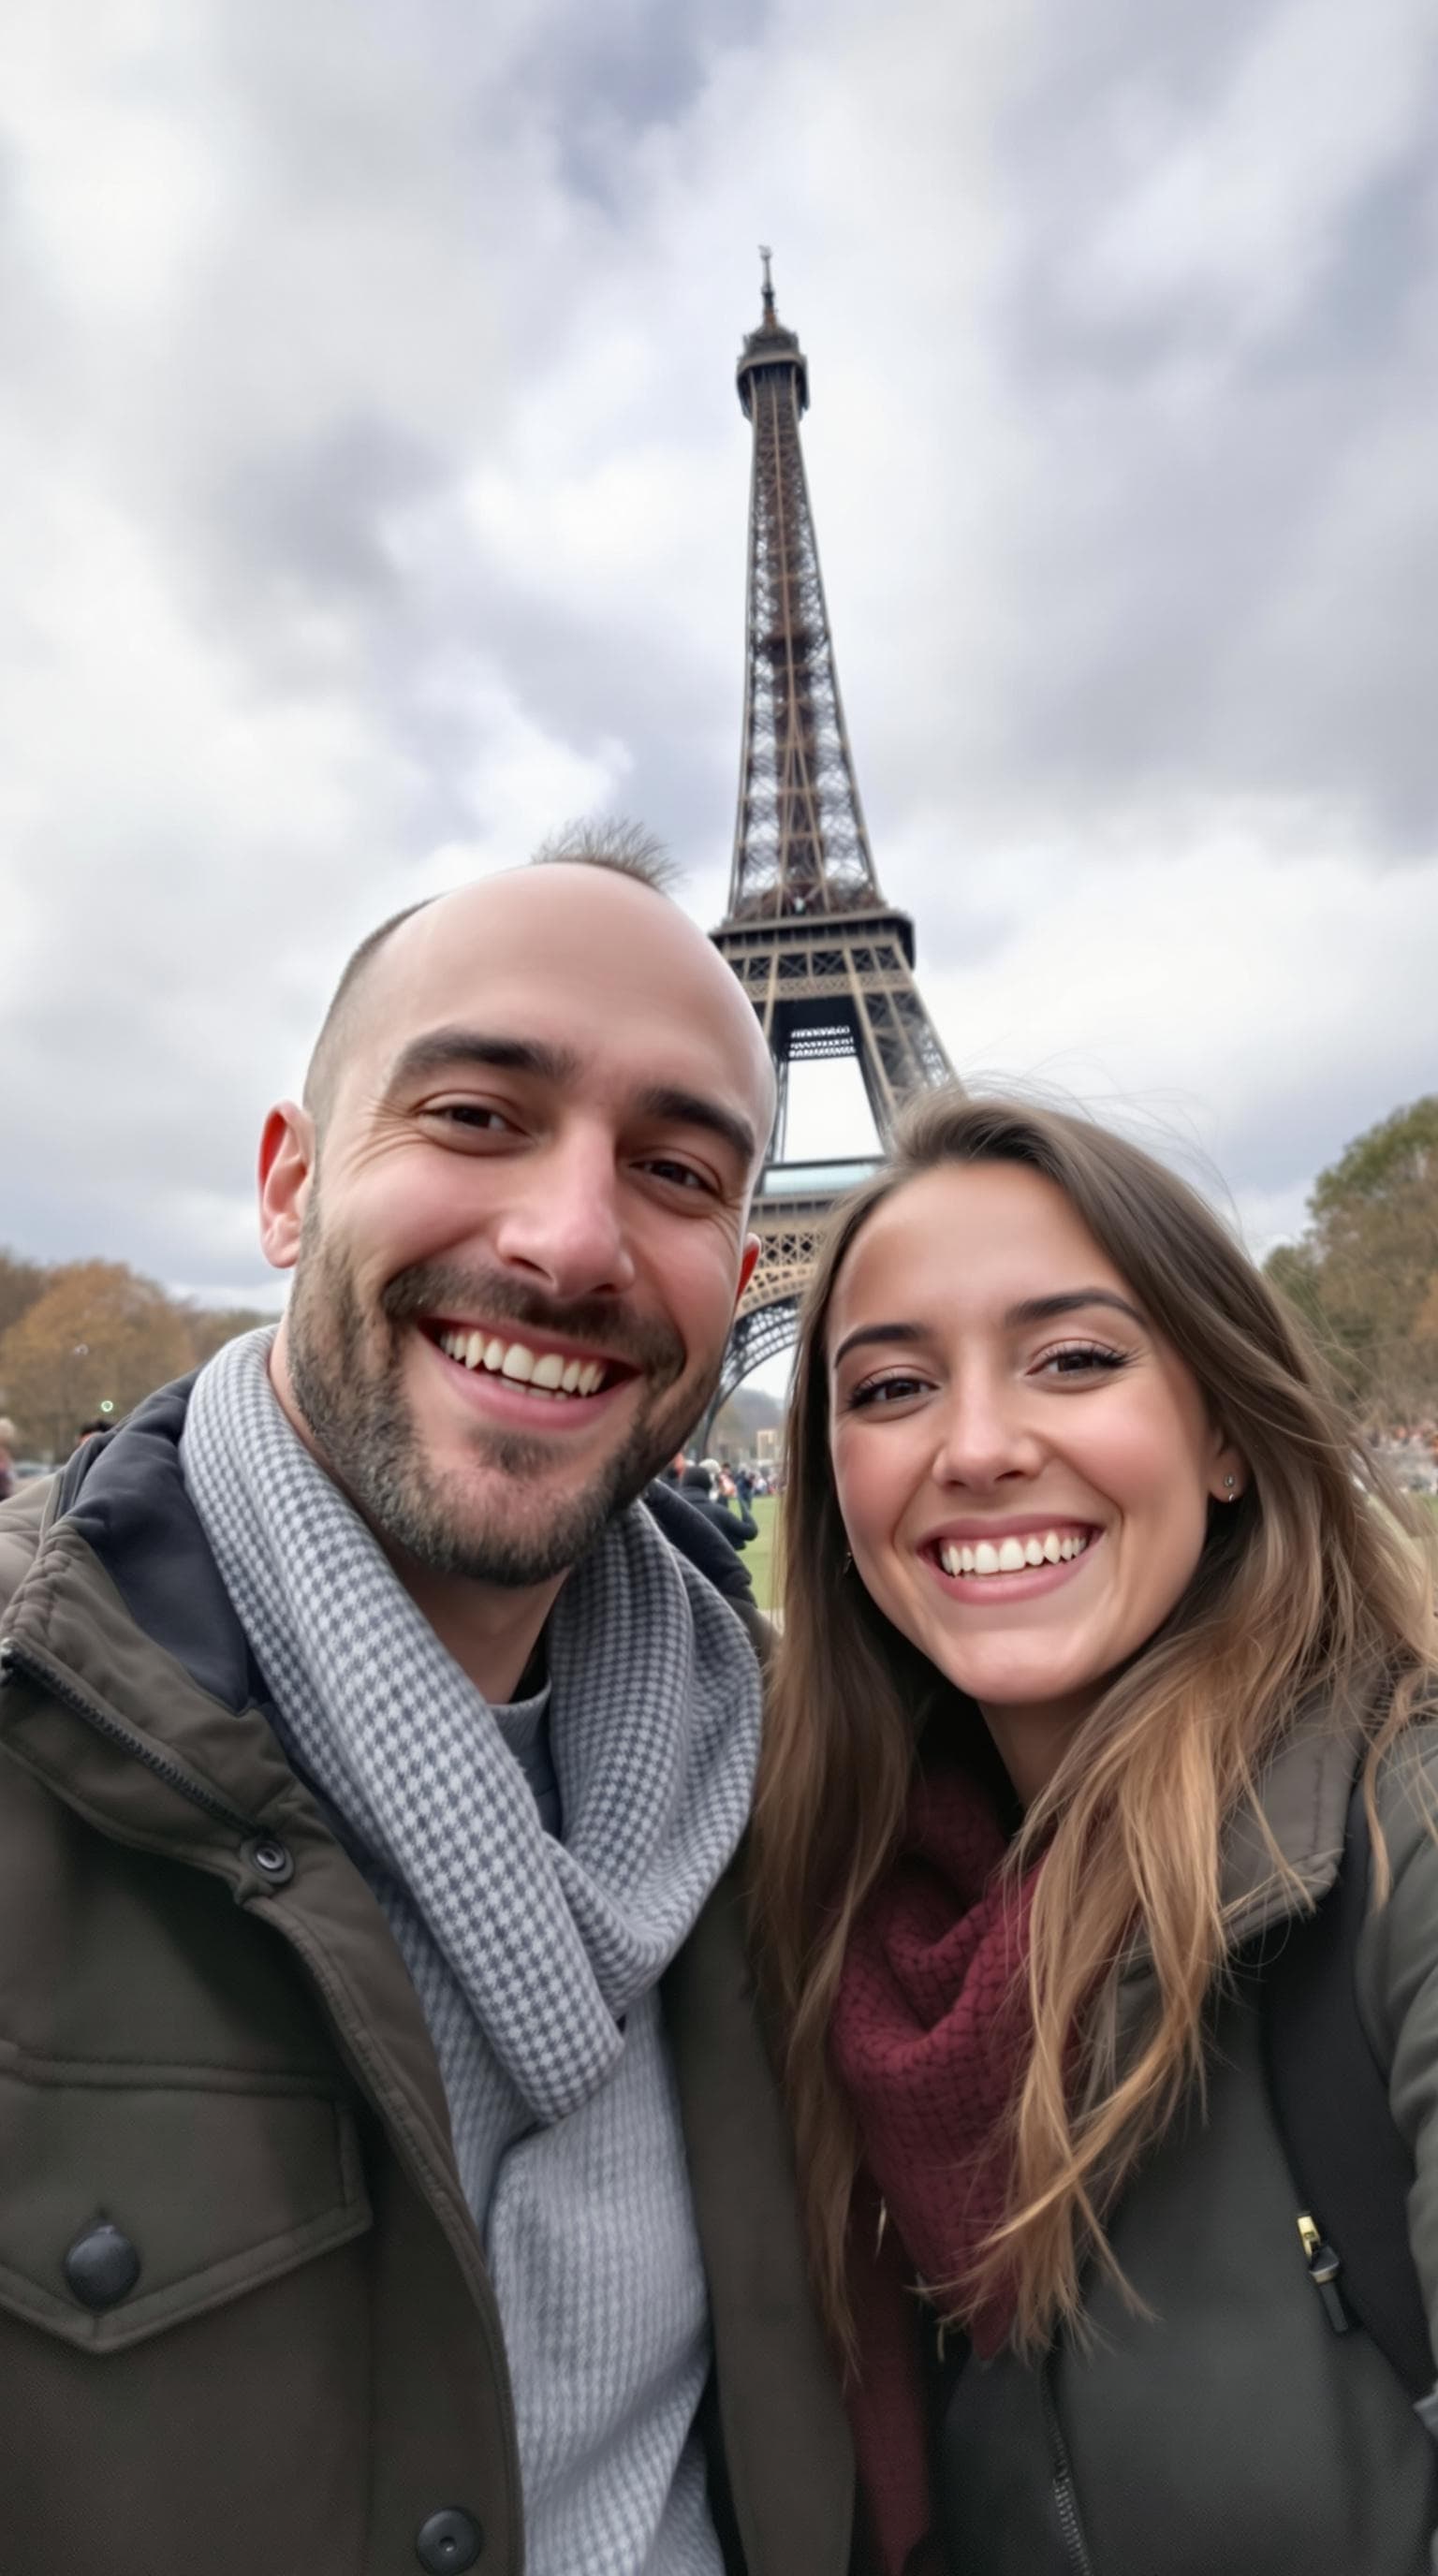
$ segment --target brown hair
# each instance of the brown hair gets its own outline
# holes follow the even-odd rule
[[[980,1727],[977,1711],[886,1619],[850,1570],[830,1463],[826,1336],[835,1280],[871,1213],[910,1180],[949,1163],[1016,1162],[1056,1184],[1194,1376],[1249,1473],[1240,1501],[1214,1510],[1199,1565],[1179,1605],[1079,1728],[1050,1784],[1026,1815],[1009,1863],[1018,1872],[1048,1846],[1031,1917],[1029,1988],[1034,2047],[1012,2117],[1013,2180],[1008,2215],[948,2304],[961,2320],[1000,2278],[1018,2280],[1014,2342],[1033,2349],[1082,2313],[1081,2268],[1093,2256],[1116,2274],[1102,2219],[1122,2183],[1203,2075],[1205,2010],[1226,1958],[1219,1846],[1296,1715],[1318,1698],[1354,1717],[1368,1739],[1367,1778],[1415,1708],[1432,1666],[1433,1576],[1414,1513],[1364,1452],[1298,1322],[1196,1193],[1136,1145],[1080,1115],[944,1088],[910,1106],[884,1170],[838,1209],[804,1307],[790,1421],[781,1542],[784,1617],[756,1809],[753,1900],[761,1971],[781,2038],[816,2280],[835,2340],[851,2347],[844,2250],[859,2151],[851,2117],[829,2065],[826,2031],[854,1918],[894,1853],[925,1726]],[[1118,2063],[1101,1999],[1135,1940],[1146,1942],[1156,1972],[1158,2007],[1132,2062]]]

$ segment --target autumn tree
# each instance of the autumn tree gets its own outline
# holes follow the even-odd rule
[[[0,1251],[0,1336],[19,1319],[44,1291],[52,1274],[45,1266]]]
[[[1431,1095],[1393,1113],[1355,1140],[1317,1180],[1309,1202],[1310,1223],[1299,1244],[1278,1247],[1265,1267],[1325,1341],[1351,1391],[1372,1413],[1396,1419],[1438,1410],[1438,1095]]]
[[[0,1402],[17,1424],[22,1447],[59,1456],[67,1454],[79,1425],[109,1407],[118,1419],[151,1390],[194,1365],[189,1319],[159,1286],[119,1264],[95,1261],[64,1265],[51,1271],[46,1288],[0,1336]]]

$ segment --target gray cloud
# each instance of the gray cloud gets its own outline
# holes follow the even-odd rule
[[[776,240],[780,297],[813,362],[807,447],[847,707],[883,880],[919,919],[921,968],[956,1062],[1067,1078],[1127,1102],[1167,1103],[1223,1168],[1257,1234],[1294,1220],[1313,1170],[1362,1125],[1428,1081],[1431,959],[1438,936],[1438,741],[1431,615],[1438,523],[1427,443],[1438,378],[1430,279],[1438,220],[1438,42],[1423,0],[1219,0],[1104,0],[1001,15],[899,0],[881,24],[855,0],[707,0],[700,8],[496,0],[479,16],[383,1],[155,0],[145,45],[74,0],[30,0],[0,117],[0,489],[0,897],[4,904],[5,1237],[45,1258],[96,1250],[220,1295],[255,1292],[249,1165],[266,1099],[295,1082],[333,974],[365,926],[413,895],[518,857],[554,823],[593,806],[638,812],[676,848],[701,920],[723,908],[737,766],[747,453],[731,366],[757,308],[756,240]],[[814,1131],[853,1131],[840,1089],[813,1097]]]

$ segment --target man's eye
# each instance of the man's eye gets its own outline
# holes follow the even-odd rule
[[[648,1159],[643,1167],[648,1173],[664,1181],[693,1193],[703,1193],[711,1186],[702,1174],[691,1167],[669,1158],[657,1157]]]
[[[514,1133],[510,1121],[498,1111],[484,1104],[468,1102],[434,1104],[428,1114],[447,1124],[482,1133]]]

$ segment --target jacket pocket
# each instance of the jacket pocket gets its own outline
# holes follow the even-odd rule
[[[214,2069],[51,2068],[24,2057],[0,2065],[0,2308],[92,2354],[119,2352],[241,2296],[361,2234],[372,2223],[353,2115],[345,2101],[300,2080],[239,2078]]]

